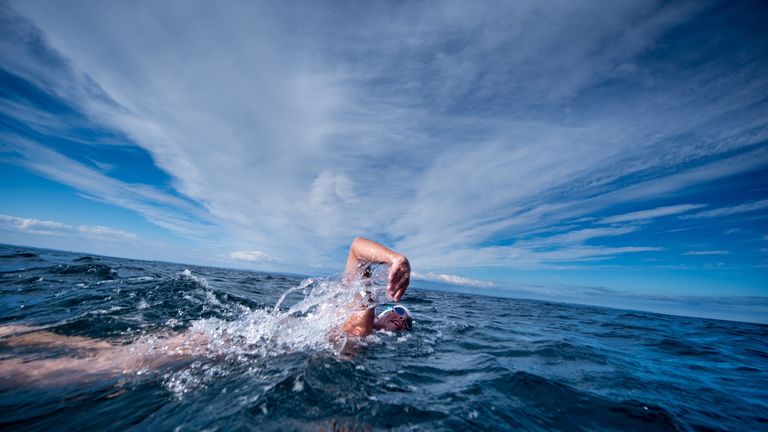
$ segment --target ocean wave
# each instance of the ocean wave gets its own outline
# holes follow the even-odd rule
[[[18,252],[20,253],[16,253],[2,254],[0,255],[0,259],[34,259],[39,258],[39,255],[35,254],[36,253],[24,252]]]
[[[86,264],[74,265],[60,264],[58,265],[47,269],[49,273],[61,275],[79,275],[92,276],[104,280],[114,280],[117,276],[117,271],[105,264]]]
[[[82,256],[71,260],[74,262],[91,262],[98,261],[99,259],[95,257],[91,256]]]

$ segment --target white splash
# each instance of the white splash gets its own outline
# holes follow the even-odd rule
[[[318,279],[310,278],[291,288],[281,295],[274,307],[267,308],[247,309],[235,320],[212,318],[196,320],[185,333],[167,337],[146,336],[142,339],[149,352],[218,359],[224,358],[239,363],[246,363],[257,370],[262,359],[295,352],[326,351],[339,354],[344,348],[348,340],[340,329],[350,313],[375,305],[375,300],[385,288],[375,283],[346,282],[339,279]],[[170,375],[165,386],[178,395],[184,394],[191,387],[200,386],[204,379],[197,376],[200,371],[187,370]],[[284,307],[287,297],[300,291],[304,297],[289,307]],[[202,284],[205,280],[185,271],[179,277],[194,279]],[[304,384],[297,381],[293,391],[301,391]],[[219,304],[219,300],[212,296],[206,300]]]
[[[205,278],[194,275],[189,269],[185,269],[185,270],[176,276],[174,278],[185,279],[190,280],[195,282],[202,287],[209,288],[208,282]]]
[[[249,310],[236,320],[206,319],[195,321],[189,331],[202,335],[209,340],[208,349],[218,355],[235,356],[242,359],[267,357],[303,350],[326,350],[338,351],[343,344],[344,338],[339,329],[351,312],[360,309],[361,298],[356,295],[358,287],[335,280],[308,279],[284,293],[273,308]],[[287,309],[281,308],[287,296],[297,291],[305,292],[304,298]]]

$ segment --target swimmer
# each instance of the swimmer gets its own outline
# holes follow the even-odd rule
[[[33,385],[51,385],[102,379],[120,374],[135,373],[144,370],[156,370],[205,354],[205,347],[210,342],[205,335],[189,331],[182,333],[160,336],[155,341],[142,339],[132,342],[112,342],[76,336],[66,336],[47,331],[43,328],[13,324],[0,326],[0,344],[12,349],[26,348],[42,348],[69,351],[73,356],[37,359],[28,359],[21,357],[8,357],[0,360],[0,387],[10,384]],[[411,271],[408,259],[403,255],[393,251],[376,242],[358,236],[351,244],[344,274],[345,286],[354,287],[365,286],[372,273],[372,266],[383,264],[389,266],[386,292],[389,299],[397,303],[408,289]],[[349,336],[356,337],[368,336],[377,330],[394,332],[412,329],[413,323],[411,313],[405,306],[399,305],[388,307],[376,316],[371,292],[362,291],[350,306],[354,311],[343,310],[339,312],[350,314],[339,329]]]
[[[393,251],[376,242],[358,237],[351,243],[345,270],[345,278],[349,283],[370,277],[372,265],[379,264],[389,265],[387,295],[391,300],[399,302],[409,286],[411,269],[408,259],[403,255]],[[413,321],[409,310],[403,306],[397,306],[388,308],[377,316],[375,314],[375,303],[370,299],[366,302],[361,294],[360,298],[363,310],[351,314],[341,328],[347,335],[360,337],[369,335],[375,330],[399,331],[411,329]]]

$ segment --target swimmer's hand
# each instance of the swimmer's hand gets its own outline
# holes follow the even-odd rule
[[[402,255],[398,255],[392,259],[388,279],[387,293],[392,300],[398,302],[404,294],[409,285],[411,269],[408,259]]]

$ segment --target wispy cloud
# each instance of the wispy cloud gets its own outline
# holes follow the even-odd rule
[[[579,229],[544,237],[540,236],[531,238],[524,239],[517,243],[519,245],[524,245],[527,247],[538,247],[552,245],[563,246],[577,244],[583,244],[585,241],[598,238],[619,236],[636,231],[637,227],[627,226],[622,227],[601,228],[593,228]]]
[[[137,239],[137,234],[100,225],[70,225],[55,221],[41,220],[29,218],[21,218],[0,214],[0,228],[13,230],[38,235],[75,235],[79,234],[89,237],[93,237],[106,238],[116,240],[133,240]]]
[[[429,272],[424,274],[416,272],[412,272],[412,278],[416,280],[422,280],[446,283],[454,285],[465,286],[469,286],[483,288],[490,288],[496,285],[492,282],[462,277],[456,275],[433,273]]]
[[[561,241],[555,241],[536,239],[524,239],[507,246],[493,246],[469,248],[457,248],[426,259],[422,258],[419,265],[430,268],[465,268],[490,266],[505,267],[509,269],[559,269],[570,268],[579,263],[592,263],[598,261],[603,261],[627,254],[634,254],[660,251],[664,248],[653,246],[620,246],[616,247],[588,245],[583,242],[594,236],[577,240]],[[569,238],[566,234],[562,238]]]
[[[768,139],[768,109],[761,96],[768,81],[765,65],[747,55],[735,72],[730,66],[743,50],[729,54],[727,40],[720,59],[689,70],[674,62],[661,68],[653,62],[653,50],[665,50],[663,58],[712,58],[710,47],[664,36],[708,9],[704,3],[592,2],[565,2],[555,7],[535,2],[492,2],[472,7],[450,1],[430,5],[385,3],[375,8],[313,4],[300,14],[293,8],[269,3],[227,2],[214,9],[192,2],[179,14],[174,4],[152,2],[141,8],[118,3],[73,1],[62,8],[55,3],[19,2],[14,6],[43,30],[24,21],[2,42],[4,66],[71,106],[88,122],[118,133],[148,152],[159,168],[170,176],[173,190],[116,180],[34,140],[4,137],[4,160],[71,187],[90,198],[131,209],[157,225],[189,238],[220,237],[228,250],[257,251],[292,262],[334,265],[351,238],[360,234],[388,241],[411,256],[415,268],[442,272],[451,267],[502,265],[512,268],[545,268],[664,250],[652,241],[620,241],[644,227],[626,225],[696,210],[704,204],[671,205],[605,217],[605,210],[674,194],[686,188],[766,165],[768,150],[758,144]],[[68,127],[38,107],[28,104],[0,106],[0,110],[52,135]],[[579,221],[571,231],[558,233],[568,221]],[[594,228],[589,222],[620,225]]]
[[[0,133],[0,149],[6,153],[0,155],[0,161],[11,162],[43,176],[72,187],[88,198],[130,209],[145,217],[149,221],[164,228],[192,237],[204,236],[212,230],[211,225],[204,222],[208,216],[202,209],[191,202],[144,184],[131,184],[119,181],[36,142]]]
[[[731,253],[730,251],[720,250],[703,250],[699,251],[689,251],[683,254],[686,255],[696,256],[713,255],[727,255]]]
[[[690,215],[681,216],[681,218],[686,219],[711,218],[734,215],[768,208],[768,199],[765,199],[728,207],[723,207],[711,210],[701,212]]]
[[[634,212],[612,216],[603,219],[599,222],[607,224],[621,222],[632,222],[641,221],[682,213],[701,208],[707,206],[704,204],[682,204],[678,205],[659,207],[653,209]]]

